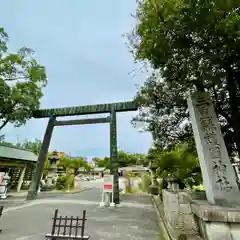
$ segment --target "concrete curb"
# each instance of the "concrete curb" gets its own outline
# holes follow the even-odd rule
[[[87,187],[89,188],[84,188],[77,191],[71,192],[61,192],[63,193],[55,192],[40,192],[41,195],[59,195],[60,196],[65,195],[69,195],[78,193],[92,189],[93,188]]]
[[[174,240],[170,234],[167,227],[165,220],[160,211],[154,198],[154,196],[152,196],[152,202],[154,206],[158,216],[158,224],[160,228],[161,233],[162,232],[164,239],[165,240]]]

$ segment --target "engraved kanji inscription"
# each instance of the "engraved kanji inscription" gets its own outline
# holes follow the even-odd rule
[[[209,99],[210,101],[209,97],[207,97],[202,95],[198,95],[197,94],[196,99],[197,104],[209,103]]]
[[[207,126],[209,127],[205,127],[203,130],[205,136],[214,135],[216,135],[217,131],[217,128],[214,126]]]
[[[205,136],[204,137],[205,143],[209,145],[214,145],[218,144],[217,138],[215,134],[211,135],[210,134]]]
[[[217,158],[217,159],[221,158],[221,152],[220,147],[221,146],[217,145],[213,147],[211,147],[208,149],[210,154],[211,158]]]
[[[212,117],[206,117],[204,118],[200,118],[200,123],[203,129],[204,128],[209,127],[209,126],[213,126],[214,125],[213,122]]]
[[[197,109],[201,117],[209,117],[209,104],[207,103],[203,103],[205,104],[200,104],[196,105],[197,107]]]

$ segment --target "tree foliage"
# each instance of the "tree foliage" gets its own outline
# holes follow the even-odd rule
[[[123,151],[119,151],[118,153],[118,157],[117,161],[118,163],[118,167],[126,167],[132,165],[142,165],[146,166],[148,165],[148,161],[145,154],[140,154],[134,153],[136,154],[128,153]],[[111,168],[110,167],[110,158],[108,157],[104,157],[103,159],[95,157],[92,160],[97,167],[103,167],[107,169]]]
[[[148,157],[153,163],[157,170],[157,175],[164,179],[170,176],[176,178],[182,188],[187,187],[185,186],[191,187],[195,185],[202,183],[201,171],[198,159],[196,153],[192,151],[192,147],[185,143],[176,145],[173,150],[169,150],[156,148],[149,151]]]
[[[86,172],[91,172],[92,166],[88,163],[86,158],[82,157],[74,157],[62,155],[58,163],[58,167],[63,169],[66,172],[73,171],[76,176],[79,172],[79,168],[83,167]],[[119,167],[125,167],[131,165],[141,165],[148,166],[149,160],[146,158],[146,154],[136,153],[127,153],[123,151],[118,151],[118,163]],[[41,149],[42,141],[36,138],[33,140],[24,140],[23,142],[19,142],[15,144],[5,141],[5,135],[0,136],[0,143],[7,145],[24,149],[29,150],[38,155],[39,155]],[[92,160],[96,167],[103,167],[106,169],[110,169],[110,158],[106,156],[105,158],[94,157]],[[46,176],[48,169],[48,158],[52,156],[53,152],[48,152],[45,163],[44,168],[44,172]]]
[[[47,83],[45,68],[36,61],[33,57],[34,51],[28,48],[24,47],[20,49],[17,53],[9,53],[7,44],[9,39],[7,34],[2,27],[0,30],[0,131],[8,123],[12,123],[16,126],[20,126],[32,117],[32,112],[38,109],[40,105],[40,99],[43,95],[42,89]]]
[[[102,159],[98,157],[94,157],[93,159],[92,157],[92,160],[95,166],[99,167],[103,167],[107,169],[109,169],[110,159],[109,157],[105,157]]]
[[[86,159],[82,157],[74,158],[63,155],[60,159],[58,165],[58,167],[62,167],[66,172],[67,173],[73,171],[74,176],[79,174],[79,168],[81,167],[85,168],[86,171],[90,171],[89,164],[88,164]]]
[[[0,135],[0,143],[5,145],[8,146],[12,146],[13,148],[14,144],[13,143],[6,141],[5,135]]]
[[[170,146],[175,144],[178,140],[192,135],[188,119],[186,100],[190,93],[197,90],[210,92],[224,135],[227,146],[230,153],[240,152],[240,127],[239,123],[240,115],[240,64],[239,60],[240,48],[240,16],[239,12],[240,2],[232,0],[227,1],[221,0],[199,1],[175,0],[143,0],[138,3],[136,15],[137,24],[134,30],[129,36],[133,54],[137,61],[149,62],[154,70],[152,75],[138,91],[136,99],[142,107],[147,107],[147,111],[142,111],[136,120],[144,121],[149,123],[149,129],[153,134],[154,140],[161,146]]]
[[[22,142],[18,142],[16,145],[16,147],[22,148],[28,150],[32,151],[34,154],[39,155],[41,149],[42,141],[36,138],[37,139],[32,140],[34,141],[26,140]]]

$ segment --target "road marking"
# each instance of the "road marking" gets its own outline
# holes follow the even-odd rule
[[[79,200],[65,199],[43,199],[41,200],[36,200],[41,204],[53,203],[56,204],[54,203],[63,204],[75,204],[92,205],[97,205],[100,203],[96,201],[83,200]]]
[[[36,234],[32,235],[26,236],[16,238],[13,240],[25,240],[32,239],[39,235],[40,234]]]
[[[91,205],[97,205],[100,203],[96,201],[79,200],[63,199],[65,200],[59,199],[44,199],[42,200],[36,200],[32,202],[27,203],[21,206],[11,207],[10,207],[3,211],[3,214],[18,210],[29,207],[41,204],[55,203],[62,204],[74,204]]]
[[[36,201],[37,202],[33,202],[22,204],[24,205],[14,207],[10,207],[3,211],[3,214],[17,210],[32,206],[34,206],[38,204],[40,204],[40,203]]]
[[[26,203],[23,205],[22,206],[10,207],[3,211],[4,214],[7,213],[25,208],[41,204],[52,204],[50,203],[59,204],[70,204],[89,205],[99,205],[99,201],[78,200],[65,199],[43,199],[39,200],[35,200],[31,202],[27,203]],[[120,207],[120,208],[123,207],[140,208],[144,208],[153,209],[153,206],[150,204],[142,204],[134,202],[121,202],[120,204],[116,206],[117,208]],[[98,207],[97,206],[95,210],[97,210]]]

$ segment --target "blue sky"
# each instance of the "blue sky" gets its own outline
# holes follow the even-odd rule
[[[121,36],[132,29],[134,25],[134,19],[129,15],[135,12],[136,6],[136,0],[117,1],[113,0],[106,0],[102,1],[94,0],[47,0],[37,1],[23,0],[19,1],[9,0],[1,0],[1,7],[0,26],[4,27],[10,38],[9,47],[11,51],[15,51],[24,46],[34,49],[36,53],[36,59],[46,67],[48,78],[48,85],[44,90],[44,97],[41,102],[41,108],[47,108],[104,103],[132,100],[136,91],[136,84],[141,84],[146,77],[146,73],[140,71],[134,76],[129,73],[134,69],[139,69],[139,65],[134,64],[133,58],[125,45],[126,40]],[[102,156],[109,155],[109,124],[97,124],[95,125],[69,126],[56,128],[53,134],[50,149],[83,156]],[[118,113],[117,117],[118,131],[118,148],[130,152],[146,152],[151,145],[151,135],[147,133],[141,133],[130,125],[130,121],[136,112]],[[47,119],[32,119],[24,127],[14,128],[10,125],[4,128],[7,140],[14,142],[26,139],[31,140],[37,137],[42,140],[47,122]],[[83,118],[78,116],[73,118]]]

